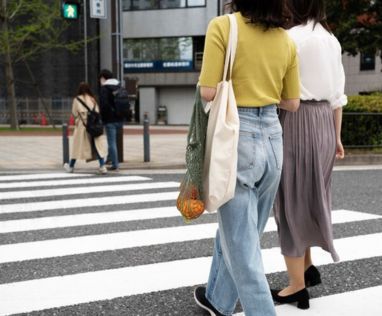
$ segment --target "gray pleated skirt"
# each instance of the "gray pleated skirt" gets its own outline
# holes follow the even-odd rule
[[[280,117],[281,124],[283,128],[284,158],[281,180],[274,206],[274,214],[278,229],[279,238],[282,254],[291,257],[300,257],[304,256],[306,249],[310,247],[318,246],[331,253],[334,262],[339,261],[339,257],[333,246],[333,234],[331,216],[331,179],[335,156],[336,147],[335,130],[333,111],[328,102],[318,102],[302,101],[299,110],[293,113],[281,110]]]

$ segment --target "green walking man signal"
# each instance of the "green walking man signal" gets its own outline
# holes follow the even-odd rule
[[[79,18],[80,4],[76,2],[72,1],[62,1],[61,11],[63,18],[67,19],[71,19],[71,20]]]

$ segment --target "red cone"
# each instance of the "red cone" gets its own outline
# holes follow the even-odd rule
[[[45,115],[46,114],[42,112],[40,115],[41,116],[40,125],[42,126],[46,126],[47,124],[47,119]]]

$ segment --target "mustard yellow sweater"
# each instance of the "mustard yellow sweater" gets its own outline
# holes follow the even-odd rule
[[[252,24],[239,13],[234,13],[238,23],[238,43],[235,60],[233,66],[232,80],[236,99],[238,105],[256,107],[279,103],[281,99],[291,99],[300,97],[298,63],[295,45],[286,32],[281,28],[273,28],[266,31],[261,26]],[[199,82],[199,86],[214,87],[222,80],[226,48],[228,43],[229,29],[229,19],[226,15],[214,18],[210,23],[207,30],[202,67]]]

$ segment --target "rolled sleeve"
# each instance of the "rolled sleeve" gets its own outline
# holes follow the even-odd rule
[[[338,74],[336,82],[336,91],[335,96],[331,102],[331,105],[333,109],[335,109],[347,105],[348,101],[348,99],[344,92],[345,90],[345,75],[344,68],[342,62],[342,57],[341,53],[339,53],[338,64]]]

